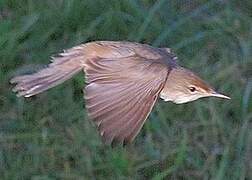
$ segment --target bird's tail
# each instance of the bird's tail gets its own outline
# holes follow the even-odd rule
[[[83,67],[84,55],[83,46],[79,46],[75,47],[65,51],[57,56],[52,58],[52,63],[48,65],[49,66],[33,74],[27,75],[23,75],[15,77],[9,82],[14,83],[17,85],[13,88],[13,91],[17,93],[17,96],[21,96],[28,97],[35,95],[55,86],[69,79],[75,74],[84,68]]]

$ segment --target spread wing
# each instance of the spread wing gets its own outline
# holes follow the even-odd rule
[[[106,144],[110,144],[114,141],[118,143],[127,143],[132,141],[138,133],[143,125],[162,89],[166,80],[168,73],[168,68],[162,64],[154,61],[150,61],[137,56],[131,56],[131,57],[115,59],[110,59],[94,58],[87,61],[85,71],[87,84],[85,91],[86,107],[89,115],[98,127],[98,129]]]

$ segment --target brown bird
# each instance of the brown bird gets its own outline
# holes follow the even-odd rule
[[[191,71],[180,66],[176,62],[177,57],[173,54],[169,48],[155,48],[149,45],[137,43],[129,42],[97,41],[80,45],[67,50],[57,56],[52,58],[52,63],[47,67],[33,74],[14,77],[10,83],[17,83],[13,90],[17,92],[17,96],[29,97],[40,93],[61,83],[70,78],[79,71],[84,70],[87,85],[84,91],[87,111],[90,117],[95,123],[104,141],[109,144],[113,142],[122,143],[127,143],[132,141],[139,132],[158,97],[162,98],[165,101],[171,101],[177,104],[184,103],[195,100],[202,97],[207,97],[211,96],[229,99],[231,98],[218,93],[210,86]]]

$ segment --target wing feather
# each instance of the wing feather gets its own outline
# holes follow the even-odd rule
[[[90,117],[96,124],[104,142],[109,144],[114,142],[123,143],[131,142],[139,132],[151,110],[154,105],[159,94],[162,89],[168,75],[169,69],[167,66],[157,61],[152,61],[136,55],[125,58],[111,59],[94,58],[87,61],[85,70],[87,85],[85,89],[86,108]]]

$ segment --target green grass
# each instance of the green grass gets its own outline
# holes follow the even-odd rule
[[[192,1],[144,0],[53,0],[0,0],[0,150],[0,179],[32,179],[36,180],[55,179],[211,179],[252,179],[252,12],[252,4],[250,0],[238,1],[212,1],[196,0]],[[220,91],[224,92],[233,98],[229,101],[212,98],[202,99],[188,104],[180,105],[159,101],[155,107],[144,127],[134,143],[124,148],[120,147],[111,148],[102,144],[95,128],[88,119],[85,109],[82,91],[84,84],[83,73],[63,84],[44,93],[28,99],[18,98],[11,91],[9,79],[15,75],[33,71],[42,67],[49,62],[50,56],[75,45],[92,40],[124,40],[137,41],[151,44],[161,47],[172,47],[179,57],[179,64],[194,70]]]

